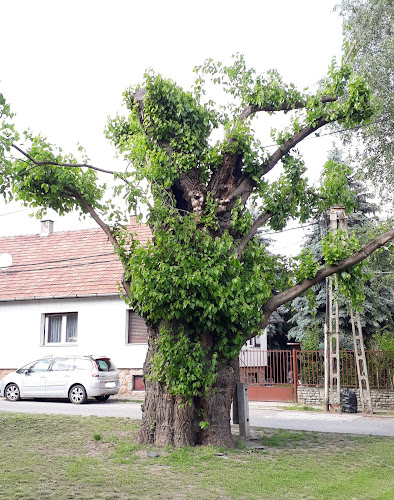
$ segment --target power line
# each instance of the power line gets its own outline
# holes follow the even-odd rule
[[[67,269],[81,267],[89,265],[103,264],[108,263],[113,263],[113,261],[109,259],[106,260],[81,263],[80,263],[69,265],[65,265],[49,267],[45,267],[32,269],[8,270],[7,275],[22,273],[42,271],[62,269],[67,268]]]
[[[21,267],[32,266],[48,264],[62,263],[63,262],[74,261],[84,259],[89,259],[93,258],[102,257],[113,255],[116,255],[112,252],[108,252],[108,253],[99,254],[92,256],[92,255],[77,257],[73,257],[55,260],[38,262],[36,263],[18,264],[11,267]]]
[[[25,209],[21,209],[14,211],[1,214],[0,215],[1,216],[5,216],[14,214],[20,212],[24,211],[31,210],[30,208],[23,208]]]
[[[299,226],[298,226],[291,228],[284,229],[280,231],[274,231],[266,232],[263,230],[259,231],[259,234],[268,235],[273,234],[277,235],[282,233],[285,232],[294,230],[301,229],[311,226],[319,224],[319,222],[315,222],[307,224],[306,224]]]

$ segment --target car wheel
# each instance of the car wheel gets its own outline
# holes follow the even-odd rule
[[[102,396],[97,396],[94,398],[98,401],[107,401],[109,397],[109,395],[104,395]]]
[[[85,388],[81,385],[77,384],[70,389],[69,394],[69,399],[71,403],[76,404],[82,404],[86,402],[87,401],[87,397]]]
[[[16,401],[20,400],[20,392],[19,388],[16,384],[12,383],[6,387],[5,392],[5,398],[9,401]]]

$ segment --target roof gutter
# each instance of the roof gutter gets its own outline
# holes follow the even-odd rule
[[[102,293],[104,294],[97,293],[92,294],[88,294],[78,295],[80,294],[72,295],[63,295],[55,296],[57,295],[49,296],[40,296],[17,298],[0,298],[0,302],[16,302],[21,301],[40,300],[63,299],[83,298],[106,297],[120,297],[120,293]]]

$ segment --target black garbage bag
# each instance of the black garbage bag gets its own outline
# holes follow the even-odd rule
[[[357,413],[357,397],[355,392],[349,389],[346,389],[342,391],[341,396],[341,411],[347,413]]]

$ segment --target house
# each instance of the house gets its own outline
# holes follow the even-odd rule
[[[0,377],[31,361],[47,355],[96,354],[110,356],[119,369],[121,381],[121,395],[144,389],[142,370],[147,351],[147,331],[144,321],[129,308],[121,297],[118,285],[122,278],[123,268],[106,235],[101,228],[56,232],[52,221],[41,221],[41,234],[0,237],[0,255],[9,254],[12,258],[12,264],[0,272]],[[240,367],[248,372],[247,378],[256,377],[267,364],[267,333],[249,340],[240,355]],[[140,242],[145,243],[152,236],[149,227],[137,223],[133,216],[127,229],[132,232],[137,232]],[[274,313],[270,322],[284,322],[278,314]]]
[[[0,271],[0,378],[6,373],[44,355],[95,354],[103,354],[111,357],[119,369],[121,380],[121,395],[136,390],[143,390],[142,368],[147,352],[147,333],[145,324],[141,318],[133,313],[120,296],[118,285],[122,278],[123,269],[105,233],[99,228],[60,232],[53,231],[53,221],[41,221],[41,234],[6,237],[0,237],[0,255],[6,253],[12,256],[12,265]],[[150,238],[150,231],[147,226],[139,225],[133,216],[128,230],[136,231],[142,244]]]

